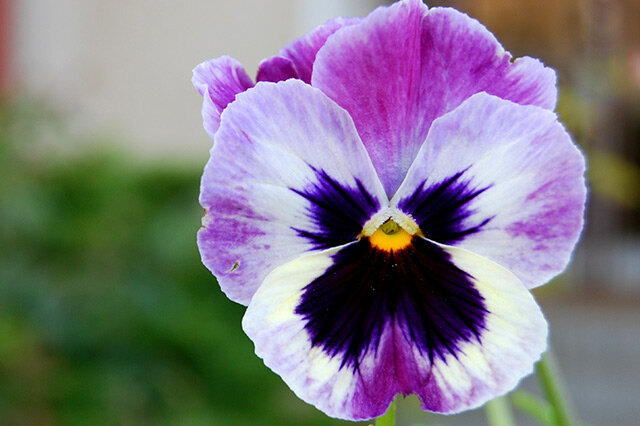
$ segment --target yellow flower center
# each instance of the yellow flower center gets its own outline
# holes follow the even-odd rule
[[[389,219],[380,226],[369,238],[370,242],[372,246],[382,250],[389,251],[401,250],[408,246],[411,242],[413,236],[407,232],[394,221]]]

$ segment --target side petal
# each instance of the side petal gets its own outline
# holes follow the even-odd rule
[[[276,56],[263,60],[258,68],[257,81],[268,81],[275,82],[285,80],[289,78],[297,78],[309,84],[311,83],[311,78],[313,67],[317,52],[325,43],[328,38],[337,31],[344,27],[352,25],[359,22],[362,18],[347,18],[339,17],[330,20],[312,30],[304,36],[298,39],[286,46]]]
[[[208,134],[213,137],[219,126],[221,112],[235,99],[235,95],[255,86],[240,63],[227,55],[200,63],[193,71],[192,83],[198,92],[203,98],[202,114],[204,127]]]
[[[414,218],[427,238],[468,249],[502,265],[514,273],[530,288],[543,284],[565,269],[582,228],[586,194],[583,157],[553,113],[538,107],[519,105],[481,92],[473,96],[456,109],[435,121],[403,184],[390,203]]]
[[[364,239],[351,244],[303,256],[277,268],[268,275],[249,305],[243,321],[243,328],[255,345],[256,353],[298,396],[331,416],[352,420],[369,419],[383,414],[397,393],[419,395],[425,410],[452,413],[472,408],[512,389],[524,375],[528,374],[546,346],[547,326],[542,314],[529,292],[515,276],[500,266],[463,249],[438,245],[418,237],[407,250],[391,253],[378,251]]]
[[[321,89],[351,114],[389,196],[395,193],[425,138],[433,120],[454,108],[471,95],[483,91],[523,104],[531,104],[553,109],[556,100],[555,73],[534,59],[524,58],[511,62],[511,57],[488,30],[475,20],[452,9],[435,8],[430,10],[419,0],[406,0],[387,7],[379,8],[367,17],[361,24],[344,29],[327,41],[317,54],[311,84]]]
[[[233,300],[246,305],[269,271],[309,250],[318,250],[355,240],[365,222],[388,201],[367,154],[347,113],[318,90],[298,80],[290,80],[279,83],[262,83],[240,95],[222,114],[222,124],[216,135],[210,159],[202,176],[200,202],[207,212],[197,239],[204,264],[216,275],[223,290]]]

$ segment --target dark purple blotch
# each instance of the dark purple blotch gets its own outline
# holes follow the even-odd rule
[[[397,205],[401,210],[411,215],[417,223],[426,238],[444,244],[451,244],[461,241],[467,236],[481,230],[493,217],[488,217],[477,223],[473,224],[466,223],[466,219],[475,212],[468,206],[474,198],[486,191],[490,187],[478,188],[474,187],[469,180],[462,178],[466,170],[454,175],[438,183],[428,185],[426,180],[409,196],[401,200]]]
[[[432,361],[438,358],[446,361],[447,353],[457,357],[460,343],[475,339],[479,342],[487,313],[482,296],[472,283],[468,274],[455,266],[448,253],[436,245],[421,238],[414,238],[412,243],[403,250],[389,252],[374,248],[366,238],[344,248],[333,256],[333,265],[322,275],[306,286],[295,312],[303,317],[313,345],[322,347],[328,355],[342,357],[342,367],[358,368],[362,356],[370,349],[377,349],[385,327],[395,322],[411,342]]]
[[[308,213],[318,229],[314,231],[292,228],[301,236],[311,241],[315,249],[324,249],[338,246],[354,241],[361,232],[364,225],[369,218],[380,209],[380,202],[369,194],[360,180],[355,179],[355,187],[344,186],[330,176],[323,170],[319,170],[312,167],[317,176],[317,181],[303,190],[291,189],[309,202]]]

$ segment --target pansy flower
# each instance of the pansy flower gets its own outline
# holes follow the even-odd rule
[[[478,406],[514,388],[546,348],[547,324],[529,289],[545,283],[565,268],[582,227],[585,196],[584,159],[552,111],[556,101],[555,73],[533,58],[512,59],[488,30],[468,16],[449,8],[429,9],[418,0],[408,0],[375,10],[367,18],[331,20],[261,63],[255,86],[238,62],[226,56],[203,63],[194,70],[194,84],[204,98],[203,119],[215,142],[202,178],[200,201],[206,211],[197,239],[203,262],[215,275],[228,298],[248,306],[242,325],[265,364],[278,374],[298,396],[333,417],[365,420],[383,414],[396,394],[417,394],[425,410],[450,414]]]

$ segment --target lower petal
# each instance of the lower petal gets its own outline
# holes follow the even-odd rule
[[[532,366],[546,346],[547,328],[544,318],[533,298],[517,277],[498,265],[463,249],[436,244],[415,236],[405,249],[388,251],[377,249],[366,238],[350,244],[301,257],[277,268],[268,275],[249,305],[243,321],[244,330],[254,342],[258,356],[287,383],[298,396],[331,416],[354,420],[373,418],[384,413],[396,394],[417,393],[425,410],[448,413],[470,409],[512,389],[521,378],[532,371]]]
[[[544,316],[530,293],[514,274],[495,263],[464,249],[447,246],[441,246],[451,257],[456,266],[470,274],[475,287],[483,297],[485,306],[489,313],[485,318],[484,330],[479,337],[479,342],[468,341],[461,343],[456,354],[451,353],[442,359],[436,359],[431,367],[430,380],[417,393],[425,410],[446,413],[454,413],[480,406],[493,398],[511,391],[521,379],[532,372],[534,364],[546,349],[548,328]]]

